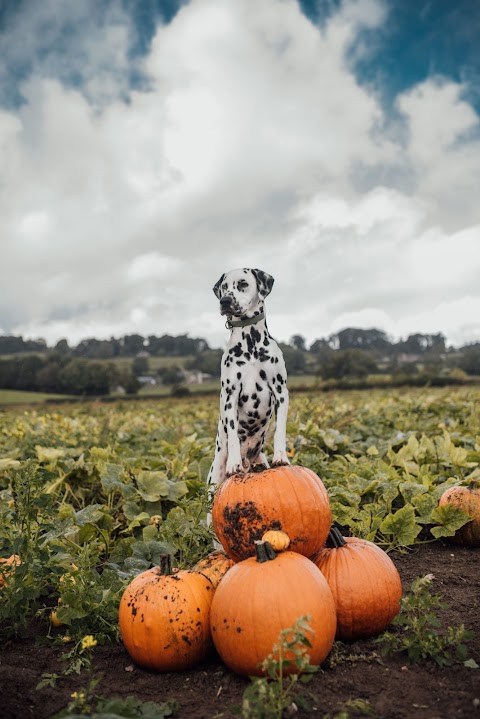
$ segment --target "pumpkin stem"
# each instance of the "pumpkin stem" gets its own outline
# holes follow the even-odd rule
[[[160,574],[163,576],[168,576],[172,574],[172,567],[171,563],[172,559],[170,554],[161,554],[159,564]]]
[[[336,527],[331,527],[329,534],[325,543],[327,547],[337,549],[341,547],[346,545],[346,542],[340,530]]]
[[[253,543],[255,544],[256,560],[260,563],[275,559],[277,555],[268,541],[257,540]]]

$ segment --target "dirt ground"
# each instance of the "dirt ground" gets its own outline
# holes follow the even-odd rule
[[[346,709],[348,717],[374,717],[378,719],[480,719],[480,669],[467,669],[462,664],[442,669],[431,661],[408,666],[404,655],[383,658],[381,664],[374,655],[379,649],[373,640],[354,642],[347,648],[351,655],[333,667],[327,663],[307,687],[312,696],[310,710],[299,710],[295,717],[334,717],[341,709]],[[198,669],[175,674],[153,674],[134,666],[123,646],[101,646],[95,649],[94,672],[104,675],[96,691],[102,696],[135,696],[141,699],[160,702],[175,698],[181,707],[173,716],[192,719],[233,718],[232,708],[241,703],[242,693],[249,682],[229,672],[216,655]],[[434,592],[442,595],[449,607],[441,618],[445,624],[455,626],[462,623],[475,632],[475,638],[469,644],[469,655],[480,665],[480,551],[439,543],[420,546],[407,554],[391,555],[400,572],[405,591],[415,577],[431,573],[435,575]],[[44,672],[61,672],[60,648],[47,644],[38,644],[38,637],[10,643],[0,649],[0,715],[5,719],[29,718],[46,719],[67,706],[72,692],[86,684],[86,676],[62,678],[54,688],[34,689]],[[354,711],[352,700],[363,700],[363,711]]]

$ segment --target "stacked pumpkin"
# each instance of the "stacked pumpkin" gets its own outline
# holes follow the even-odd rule
[[[343,537],[331,524],[331,511],[327,493],[321,479],[309,469],[297,466],[286,466],[229,478],[217,489],[212,512],[213,527],[224,551],[211,554],[190,571],[173,571],[167,558],[162,566],[140,574],[127,588],[120,604],[120,629],[126,648],[137,663],[154,670],[165,671],[186,668],[201,660],[208,652],[210,635],[220,657],[231,670],[244,675],[261,675],[261,663],[272,651],[281,631],[292,627],[300,617],[308,616],[311,629],[310,663],[320,664],[329,653],[335,638],[348,639],[369,636],[382,631],[399,612],[402,589],[397,569],[383,550],[364,540]]]

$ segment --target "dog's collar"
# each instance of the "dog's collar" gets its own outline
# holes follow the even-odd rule
[[[225,325],[227,329],[232,329],[238,327],[242,327],[250,325],[255,324],[265,318],[264,311],[252,317],[239,320],[235,320],[227,319],[227,320]]]

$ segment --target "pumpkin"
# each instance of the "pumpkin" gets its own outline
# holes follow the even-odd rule
[[[262,541],[269,543],[275,552],[279,552],[284,551],[289,548],[290,543],[290,539],[286,533],[279,530],[268,530],[262,537]]]
[[[319,664],[326,658],[333,644],[336,626],[336,611],[332,593],[323,575],[309,559],[298,553],[287,551],[277,555],[268,543],[259,541],[256,545],[256,555],[234,565],[227,573],[215,592],[211,610],[211,628],[213,641],[220,657],[231,670],[245,676],[261,676],[263,672],[261,664],[272,651],[279,638],[280,632],[293,627],[298,619],[309,615],[309,624],[314,633],[308,635],[311,645],[309,655],[311,664]],[[284,667],[284,674],[299,672],[293,662],[291,667]],[[294,658],[288,655],[284,659]]]
[[[0,589],[7,584],[7,577],[14,571],[15,567],[21,563],[18,555],[14,554],[7,558],[0,558]]]
[[[209,616],[213,590],[211,582],[201,574],[188,570],[172,570],[170,555],[162,555],[160,566],[141,572],[126,588],[120,602],[119,619],[121,637],[128,652],[135,662],[145,668],[161,672],[181,670],[194,666],[205,658],[211,647]]]
[[[400,602],[402,591],[400,576],[393,562],[381,548],[364,539],[343,536],[337,528],[332,528],[325,548],[315,555],[312,560],[324,575],[332,591],[337,609],[337,638],[341,640],[349,640],[372,636],[383,631],[400,611]]]
[[[214,589],[216,589],[219,583],[230,568],[234,565],[234,561],[229,558],[222,550],[217,550],[200,560],[195,566],[193,570],[208,578],[212,584]]]
[[[237,562],[255,554],[255,541],[259,540],[267,530],[283,530],[290,538],[290,550],[309,557],[322,547],[327,537],[331,524],[331,511],[327,492],[320,478],[310,469],[299,466],[281,466],[254,473],[230,476],[219,487],[215,496],[212,511],[212,523],[217,537],[227,554]]]
[[[440,498],[439,502],[439,506],[443,506],[447,504],[451,504],[457,507],[470,516],[472,519],[456,531],[454,536],[450,538],[454,542],[462,545],[466,545],[474,547],[480,547],[480,481],[473,480],[466,486],[455,486],[451,487],[444,492]]]

